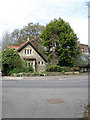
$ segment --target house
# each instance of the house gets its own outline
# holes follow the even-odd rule
[[[83,65],[79,66],[80,70],[80,72],[90,72],[90,56],[89,51],[90,51],[88,47],[88,45],[82,44],[79,42],[78,41],[78,46],[80,46],[82,53],[82,57],[81,55],[82,61],[86,61],[86,65]],[[85,56],[86,56],[86,57],[85,58]]]
[[[26,61],[26,65],[27,67],[31,65],[34,69],[36,72],[36,70],[40,72],[45,70],[45,69],[47,62],[46,58],[41,54],[42,53],[38,51],[35,47],[35,41],[33,40],[29,41],[31,40],[27,40],[26,42],[19,46],[8,46],[8,48],[12,48],[18,51],[18,53],[22,59]],[[80,46],[83,53],[81,57],[81,58],[84,62],[86,59],[84,55],[84,53],[87,57],[88,53],[88,45],[80,44],[82,43],[78,42],[78,46]],[[86,69],[85,66],[80,66],[80,72],[86,71],[90,71],[89,67],[86,66]]]
[[[40,71],[38,72],[44,71],[47,63],[47,61],[43,55],[35,48],[34,44],[34,40],[30,40],[32,41],[28,40],[20,46],[8,46],[8,48],[12,48],[18,51],[18,53],[23,60],[26,60],[26,65],[27,67],[31,65],[34,69],[35,70]]]
[[[82,53],[88,54],[88,45],[84,44],[81,44],[79,41],[77,45],[80,46]]]

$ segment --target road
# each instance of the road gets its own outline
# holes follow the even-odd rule
[[[12,79],[7,78],[3,78],[2,83],[2,114],[3,118],[82,118],[84,114],[85,108],[84,108],[88,103],[88,76],[84,76],[62,77],[58,76],[56,77],[34,77],[17,79],[10,78]]]
[[[42,80],[37,80],[37,78],[33,77],[32,79],[28,78],[27,82],[26,79],[21,80],[23,79],[21,79],[17,80],[19,79],[14,80],[16,79],[10,79],[12,80],[8,79],[3,80],[3,82],[2,86],[8,88],[86,88],[88,84],[87,85],[88,81],[88,78],[84,76],[84,77],[78,79],[76,78],[69,79],[71,78],[68,79],[66,78],[61,79],[56,77],[55,79],[55,77],[50,80],[49,81],[49,77],[48,76],[47,80],[43,80],[43,77],[40,77],[38,78]]]

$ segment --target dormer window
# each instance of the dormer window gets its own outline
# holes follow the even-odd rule
[[[30,48],[30,55],[32,51]]]
[[[27,49],[27,54],[29,54],[29,49]]]
[[[27,54],[32,54],[32,49],[25,49],[24,53]]]
[[[25,55],[26,53],[26,48],[25,50]]]

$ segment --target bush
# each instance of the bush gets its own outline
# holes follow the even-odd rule
[[[7,75],[5,76],[9,75],[14,72],[19,72],[15,69],[17,68],[18,69],[22,67],[22,60],[17,51],[11,48],[5,48],[7,49],[2,50],[1,54],[2,56],[1,60],[2,64],[2,75]]]
[[[38,72],[34,72],[34,75],[37,76],[40,74]]]
[[[15,68],[9,72],[9,76],[10,75],[14,73],[19,73],[23,72],[31,74],[28,72],[34,72],[34,70],[32,66],[27,67],[21,66],[23,67],[17,68],[19,69]]]
[[[9,76],[10,75],[14,73],[19,73],[19,70],[16,68],[15,68],[9,72]]]
[[[69,70],[69,68],[67,67],[59,67],[61,68],[61,72],[64,71],[64,72],[68,72]]]
[[[18,75],[17,73],[16,77],[20,77],[19,73]]]
[[[66,66],[61,67],[58,65],[49,65],[47,66],[46,67],[46,72],[63,72],[61,71],[66,72],[68,72],[70,68],[68,67],[64,67]]]
[[[20,68],[20,70],[18,71],[27,73],[30,72],[34,72],[34,70],[32,66],[26,67],[22,66],[24,67]]]
[[[46,72],[61,72],[61,70],[60,66],[56,65],[51,65],[49,66],[50,65],[46,66]]]
[[[79,67],[72,67],[72,69],[71,67],[69,71],[71,72],[75,71],[79,71]]]
[[[64,72],[66,71],[62,71],[62,74],[66,73]]]
[[[44,76],[44,73],[42,72],[40,72],[40,76]]]

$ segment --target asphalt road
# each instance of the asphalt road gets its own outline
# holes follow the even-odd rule
[[[88,103],[88,76],[83,76],[75,77],[77,76],[71,77],[62,77],[56,76],[58,77],[33,77],[29,78],[13,79],[3,78],[2,83],[2,117],[5,118],[82,118],[84,114],[85,110],[85,108],[84,108]],[[54,101],[54,103],[51,102]]]
[[[62,78],[56,77],[50,77],[52,78],[46,77],[46,80],[45,77],[38,77],[39,78],[37,81],[37,77],[27,78],[15,79],[11,78],[13,79],[6,79],[4,78],[2,82],[2,87],[5,88],[3,87],[10,88],[87,88],[88,86],[88,77],[86,76],[82,77],[82,76],[78,78],[77,77],[67,78],[66,77],[61,79]]]

